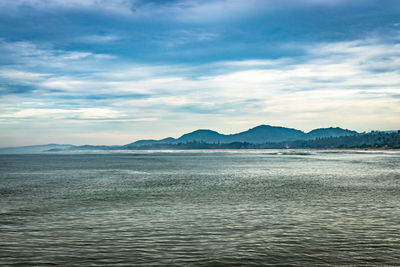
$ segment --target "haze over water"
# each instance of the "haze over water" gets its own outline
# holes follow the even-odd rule
[[[396,265],[400,262],[400,152],[334,152],[274,151],[178,151],[169,152],[78,154],[0,155],[0,266],[43,265],[135,265],[139,266],[186,265],[228,266],[235,265],[294,265],[298,266],[359,265],[369,266]]]

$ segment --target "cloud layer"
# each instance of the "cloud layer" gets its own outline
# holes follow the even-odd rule
[[[291,25],[288,15],[301,20],[316,8],[328,13],[334,10],[344,12],[341,22],[350,22],[345,13],[356,8],[381,16],[368,9],[374,8],[375,1],[324,1],[314,0],[292,1],[173,1],[168,3],[131,1],[32,1],[0,2],[0,7],[10,12],[4,19],[10,25],[1,27],[0,52],[0,123],[2,146],[40,143],[109,144],[124,144],[140,138],[160,138],[169,135],[176,137],[182,133],[199,128],[210,128],[226,133],[237,132],[262,123],[294,127],[304,130],[320,127],[339,126],[361,131],[398,129],[400,124],[400,29],[394,16],[388,23],[379,23],[364,28],[355,23],[347,27],[355,30],[354,35],[338,26],[327,25],[314,29],[308,38],[286,35]],[[20,17],[28,8],[39,20],[50,24],[55,13],[66,20],[75,19],[65,30],[64,35],[51,29],[36,28],[31,24],[27,30],[17,25],[12,32],[11,22],[22,22]],[[392,13],[384,10],[399,8],[395,5],[381,7],[380,11],[387,21]],[[161,15],[164,25],[156,28],[148,18],[158,20]],[[316,19],[312,22],[323,24],[334,18]],[[82,20],[81,12],[96,14]],[[108,22],[93,24],[100,18],[109,18]],[[233,26],[220,26],[230,20]],[[328,27],[332,32],[327,36],[324,27]],[[282,14],[282,20],[275,18],[277,14]],[[306,31],[302,24],[298,31]]]

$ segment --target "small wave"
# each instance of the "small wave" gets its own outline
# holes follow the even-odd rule
[[[286,151],[284,152],[279,152],[276,154],[281,155],[301,155],[299,156],[308,155],[314,155],[315,153],[308,152],[292,151]]]

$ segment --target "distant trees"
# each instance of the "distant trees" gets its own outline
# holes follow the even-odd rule
[[[152,144],[135,147],[130,147],[126,149],[152,150],[173,149],[252,149],[273,149],[296,148],[316,148],[314,149],[323,148],[400,148],[400,131],[391,133],[379,132],[362,133],[362,134],[334,137],[330,137],[318,138],[310,140],[301,140],[281,142],[257,144],[246,142],[218,143],[207,143],[203,141],[192,141],[183,143],[165,144]]]

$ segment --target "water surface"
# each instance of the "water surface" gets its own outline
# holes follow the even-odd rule
[[[279,151],[196,151],[78,154],[0,155],[0,265],[58,265],[173,266],[291,265],[295,266],[354,265],[369,266],[398,265],[400,261],[400,152],[353,152]]]

